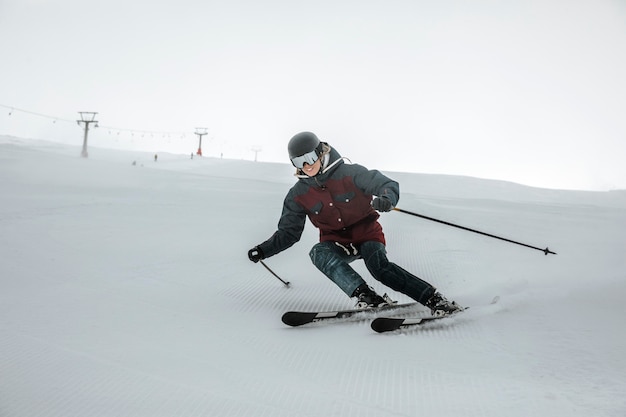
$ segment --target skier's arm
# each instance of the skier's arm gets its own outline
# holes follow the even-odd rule
[[[264,258],[272,256],[287,249],[300,240],[306,221],[306,213],[299,205],[295,203],[289,193],[285,199],[281,216],[278,225],[277,230],[269,239],[262,243],[257,247],[261,252]]]
[[[399,200],[400,193],[398,182],[389,178],[377,170],[368,170],[364,167],[360,166],[356,166],[358,171],[354,176],[354,182],[357,187],[367,194],[373,195],[382,198],[386,199],[390,202],[392,206],[396,206]]]

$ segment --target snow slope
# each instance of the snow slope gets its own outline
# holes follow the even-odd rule
[[[301,242],[266,263],[293,286],[286,288],[262,267],[247,260],[246,250],[273,234],[286,191],[294,181],[290,166],[162,154],[155,163],[152,155],[91,148],[89,159],[79,159],[80,148],[0,136],[0,412],[0,416],[232,416],[511,416],[626,416],[626,336],[623,325],[626,309],[626,191],[594,192],[537,189],[504,182],[449,176],[388,173],[401,182],[402,196],[399,207],[553,250],[559,254],[554,256],[394,212],[382,215],[391,259],[437,286],[445,295],[473,308],[444,326],[379,335],[370,330],[368,321],[287,329],[279,318],[288,309],[323,309],[352,307],[352,302],[311,266],[307,252],[316,240],[316,232],[309,224]],[[496,294],[502,297],[496,305],[487,305]],[[353,264],[367,277],[362,263]],[[392,292],[400,302],[410,300]]]

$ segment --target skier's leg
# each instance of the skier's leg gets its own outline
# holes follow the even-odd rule
[[[424,305],[435,293],[435,289],[432,285],[391,262],[387,258],[384,244],[374,241],[368,241],[360,245],[360,252],[368,270],[375,279],[394,290],[402,293],[408,296]]]
[[[355,290],[365,283],[363,279],[353,268],[349,266],[349,263],[357,259],[358,255],[347,254],[345,250],[333,242],[322,242],[314,245],[309,254],[314,265],[325,275],[345,292],[350,297],[354,296]]]

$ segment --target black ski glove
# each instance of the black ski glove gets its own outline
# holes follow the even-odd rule
[[[248,251],[248,256],[251,262],[257,263],[261,260],[264,259],[264,255],[261,249],[257,246],[256,246]]]
[[[374,209],[381,212],[388,212],[392,210],[393,206],[391,202],[388,198],[382,197],[378,197],[373,200],[371,204]]]

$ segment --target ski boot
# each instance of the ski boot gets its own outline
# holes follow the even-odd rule
[[[425,304],[431,311],[432,316],[438,317],[436,316],[450,315],[464,310],[464,308],[460,306],[453,301],[451,302],[447,300],[444,296],[437,292],[436,291],[433,295]]]
[[[373,289],[366,284],[362,284],[355,292],[355,297],[357,297],[357,302],[355,306],[358,309],[363,309],[381,307],[398,303],[390,299],[386,293],[382,297],[376,293]]]

